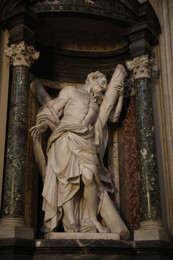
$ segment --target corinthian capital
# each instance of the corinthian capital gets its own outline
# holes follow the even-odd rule
[[[148,55],[142,55],[144,56],[134,58],[133,60],[129,61],[126,62],[127,69],[132,72],[135,79],[142,78],[151,78],[151,74],[154,72],[158,71],[158,69],[156,65],[154,63],[153,59],[149,59]]]
[[[34,50],[33,46],[29,46],[23,41],[18,44],[12,44],[9,48],[4,51],[5,55],[10,58],[10,61],[13,66],[22,65],[29,67],[30,67],[33,62],[39,57],[39,52]]]

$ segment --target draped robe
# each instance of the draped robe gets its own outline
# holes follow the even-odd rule
[[[44,138],[44,134],[34,137],[34,147],[35,155],[44,183],[42,195],[43,195],[43,209],[45,213],[44,224],[48,231],[54,230],[57,226],[60,220],[62,220],[65,231],[68,229],[69,222],[63,214],[63,206],[67,201],[72,200],[75,218],[80,232],[97,232],[96,228],[92,224],[89,219],[89,213],[86,206],[86,202],[83,194],[84,190],[84,185],[81,177],[84,170],[87,169],[93,174],[95,183],[97,188],[98,202],[97,213],[111,232],[122,234],[125,239],[130,235],[115,206],[109,197],[107,192],[113,192],[113,188],[110,174],[104,166],[102,162],[108,139],[106,123],[110,116],[114,122],[118,119],[122,105],[122,95],[119,94],[117,86],[122,84],[126,73],[122,65],[118,65],[113,75],[100,107],[92,99],[89,93],[84,90],[73,87],[66,87],[62,89],[58,98],[47,103],[37,115],[37,126],[44,121],[52,131],[47,143],[47,153],[45,157],[42,145],[42,138]]]
[[[104,185],[104,190],[113,191],[111,177],[109,173],[102,163],[102,159],[107,143],[107,128],[102,126],[98,115],[97,118],[97,124],[81,125],[83,124],[71,123],[76,120],[68,120],[64,115],[60,121],[58,115],[62,114],[61,109],[66,109],[66,113],[68,114],[70,110],[65,106],[69,106],[69,99],[66,101],[64,106],[56,111],[54,108],[55,103],[61,103],[62,99],[67,97],[62,95],[60,97],[50,102],[40,110],[37,116],[37,124],[45,121],[49,127],[53,130],[47,142],[47,162],[43,151],[41,137],[34,139],[34,145],[37,162],[42,173],[44,181],[43,192],[43,209],[45,213],[44,220],[44,224],[49,230],[53,230],[57,225],[61,218],[63,217],[64,230],[68,225],[67,220],[63,215],[62,206],[69,200],[73,200],[73,204],[75,213],[76,221],[83,232],[87,230],[95,232],[95,229],[90,221],[83,193],[83,185],[81,181],[81,177],[82,173],[85,168],[89,169],[95,177],[95,181],[98,192],[98,215],[101,205],[102,198],[104,193],[100,186]],[[78,94],[78,92],[75,88],[71,89],[68,86],[68,91],[72,90],[72,94]],[[71,105],[76,107],[76,99],[71,100]],[[80,102],[79,106],[80,112],[83,106],[87,105]],[[98,114],[98,111],[94,111],[94,107],[91,107],[94,113]],[[86,94],[80,91],[79,95]],[[71,113],[67,118],[73,117]],[[76,118],[79,115],[75,115]]]

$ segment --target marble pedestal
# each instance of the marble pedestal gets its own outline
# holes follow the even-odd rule
[[[33,228],[32,228],[25,226],[0,226],[0,238],[2,239],[11,238],[32,239],[34,236]]]
[[[45,239],[63,239],[67,240],[68,239],[77,240],[81,239],[90,240],[94,239],[95,240],[102,240],[100,239],[107,240],[120,240],[120,238],[119,234],[115,233],[80,233],[76,232],[72,233],[58,232],[50,232],[45,235]]]
[[[7,260],[74,260],[173,260],[173,243],[164,241],[140,241],[136,242],[132,241],[125,241],[109,239],[74,239],[70,238],[71,234],[69,234],[69,238],[63,239],[37,239],[33,240],[29,239],[16,239],[12,238],[8,239],[0,239],[0,259]]]
[[[141,221],[141,226],[139,230],[135,230],[134,233],[134,240],[137,241],[147,241],[154,240],[169,241],[170,239],[169,235],[168,234],[163,227],[161,222],[159,221],[143,221],[142,223]]]
[[[134,240],[137,241],[145,241],[156,240],[160,240],[169,241],[169,237],[167,233],[164,229],[158,229],[154,228],[156,229],[140,229],[135,231],[134,234]]]

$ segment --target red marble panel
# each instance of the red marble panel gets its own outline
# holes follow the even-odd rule
[[[131,230],[139,228],[140,220],[140,206],[139,183],[139,175],[137,161],[137,151],[136,138],[135,115],[135,97],[131,97],[126,100],[126,112],[125,110],[122,126],[121,137],[122,143],[121,141],[122,149],[121,155],[122,157],[121,162],[123,165],[122,169],[121,184],[121,199],[123,207],[123,215],[125,216],[127,224]]]

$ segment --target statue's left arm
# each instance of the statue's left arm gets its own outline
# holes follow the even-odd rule
[[[125,66],[119,65],[118,64],[111,79],[108,87],[106,92],[105,93],[104,98],[100,106],[99,120],[101,121],[102,127],[103,129],[109,119],[111,119],[111,121],[116,121],[117,118],[120,114],[122,108],[123,98],[124,80],[127,74],[124,67]]]
[[[116,104],[115,103],[114,107],[111,112],[109,116],[108,121],[111,122],[115,123],[118,122],[122,109],[124,96],[124,91],[123,91],[118,98],[118,100]]]

